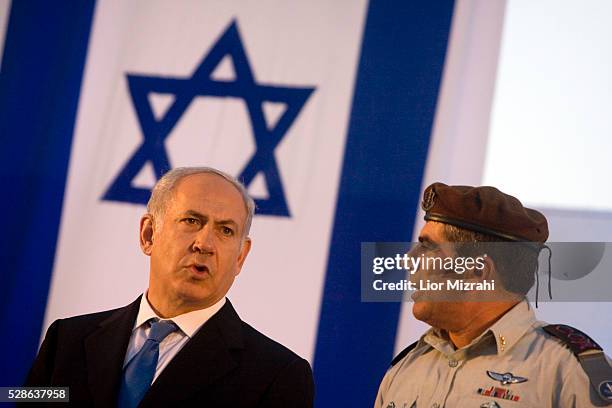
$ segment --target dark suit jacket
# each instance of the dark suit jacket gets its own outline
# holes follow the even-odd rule
[[[260,333],[240,319],[230,302],[226,301],[225,305],[201,327],[172,360],[153,384],[141,402],[140,407],[166,406],[247,407],[312,407],[314,389],[311,369],[309,363],[278,343]],[[116,405],[125,354],[139,307],[140,298],[131,304],[119,309],[58,320],[51,325],[27,379],[27,386],[70,386],[70,403],[79,406],[111,407]]]

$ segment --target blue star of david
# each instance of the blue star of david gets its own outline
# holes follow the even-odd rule
[[[147,162],[151,163],[157,179],[172,168],[165,146],[165,140],[195,97],[200,96],[242,98],[246,104],[256,145],[255,151],[237,177],[248,187],[259,173],[263,175],[269,195],[266,199],[255,198],[258,214],[281,216],[290,216],[282,182],[274,153],[277,146],[292,125],[305,103],[315,88],[282,87],[262,84],[255,81],[235,20],[228,27],[189,78],[174,78],[133,75],[127,74],[130,93],[140,124],[144,139],[102,197],[103,200],[147,204],[151,190],[133,186],[132,182]],[[175,95],[175,99],[162,118],[155,118],[147,96],[151,92]],[[287,108],[275,124],[270,129],[266,123],[262,106],[264,101],[284,103]],[[231,57],[235,70],[235,80],[213,80],[211,75],[226,55]]]

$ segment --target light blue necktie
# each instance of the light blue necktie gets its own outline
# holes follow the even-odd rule
[[[143,346],[127,365],[124,370],[123,377],[119,394],[118,407],[123,408],[133,408],[137,407],[151,385],[156,371],[159,355],[159,345],[167,335],[177,330],[177,326],[171,321],[163,321],[151,320],[151,328],[148,337]]]

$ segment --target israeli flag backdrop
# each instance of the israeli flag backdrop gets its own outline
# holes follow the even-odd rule
[[[504,0],[376,1],[372,0],[238,1],[89,0],[66,2],[0,0],[0,179],[3,188],[0,223],[0,356],[0,386],[21,385],[47,328],[55,319],[124,306],[148,287],[148,261],[138,247],[138,224],[154,182],[172,167],[213,166],[242,179],[258,206],[252,229],[253,248],[229,295],[241,318],[313,363],[317,406],[371,406],[392,355],[418,337],[426,327],[410,316],[410,304],[360,302],[360,242],[410,241],[423,222],[418,207],[422,187],[435,180],[453,184],[512,183],[498,174],[490,159],[497,153],[490,130],[502,129],[499,87],[508,76],[499,77],[500,48],[511,34],[502,30],[511,9]],[[582,318],[596,310],[612,310],[609,305],[548,305],[542,317],[576,324],[605,345],[612,346],[611,324]],[[588,212],[589,208],[566,208],[559,213],[554,203],[542,209],[562,226]],[[572,240],[572,230],[554,230],[556,240]],[[599,227],[612,225],[612,217],[603,217]],[[612,234],[601,233],[592,239],[607,240]]]

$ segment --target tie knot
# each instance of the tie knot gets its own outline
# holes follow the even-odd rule
[[[148,338],[149,339],[159,343],[160,342],[171,333],[177,330],[177,327],[174,322],[167,320],[162,321],[151,321],[151,329]]]

